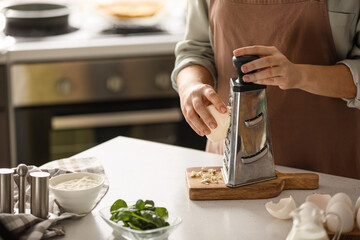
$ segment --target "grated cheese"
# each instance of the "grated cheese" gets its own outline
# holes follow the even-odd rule
[[[197,177],[197,173],[198,172],[192,171],[190,175],[191,178]]]
[[[201,171],[197,172],[196,171],[192,171],[190,174],[190,177],[193,178],[201,177],[201,178],[200,182],[204,184],[208,185],[212,183],[214,184],[218,184],[220,179],[221,180],[222,180],[221,171],[219,175],[216,169],[208,169],[207,171],[206,167],[201,167]],[[216,175],[218,174],[219,176]]]
[[[210,175],[214,176],[216,174],[216,170],[214,169],[209,169],[209,171]]]

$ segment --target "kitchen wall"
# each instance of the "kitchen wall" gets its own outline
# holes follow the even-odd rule
[[[6,92],[7,88],[6,77],[6,69],[4,65],[0,65],[0,168],[3,167],[9,167],[10,165],[9,141],[8,117],[7,110],[8,112],[7,103],[7,96]]]

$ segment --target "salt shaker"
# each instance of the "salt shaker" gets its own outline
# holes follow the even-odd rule
[[[31,174],[30,172],[31,184],[31,214],[32,214],[37,217],[45,219],[48,217],[49,207],[49,178],[50,174],[46,172],[32,172]]]
[[[17,172],[19,176],[19,191],[18,196],[19,202],[18,207],[19,205],[19,213],[25,213],[26,191],[25,193],[26,187],[26,178],[28,171],[28,169],[26,165],[24,164],[20,164],[17,168]]]
[[[14,190],[13,179],[14,171],[13,169],[5,168],[0,168],[0,213],[14,213]]]

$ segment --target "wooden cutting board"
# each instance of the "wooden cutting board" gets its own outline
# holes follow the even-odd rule
[[[201,167],[186,168],[186,180],[190,200],[207,200],[242,199],[256,199],[271,198],[279,195],[283,190],[292,189],[317,189],[319,186],[319,175],[312,173],[286,173],[276,172],[278,177],[275,179],[249,185],[233,188],[227,187],[222,178],[221,167],[217,166],[218,167],[206,167],[206,169],[216,169],[216,176],[218,179],[218,183],[211,182],[209,185],[201,183],[202,177],[190,177],[192,171],[198,172],[201,171]]]

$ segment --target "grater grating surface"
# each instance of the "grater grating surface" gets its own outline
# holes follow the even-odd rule
[[[251,184],[276,178],[274,162],[272,150],[267,109],[266,94],[265,90],[266,86],[249,83],[244,83],[242,80],[241,64],[251,61],[258,57],[253,56],[247,57],[238,57],[233,59],[235,67],[237,68],[239,74],[239,78],[234,78],[230,79],[230,93],[229,97],[230,115],[231,120],[229,129],[225,141],[222,173],[227,186],[234,187]]]

